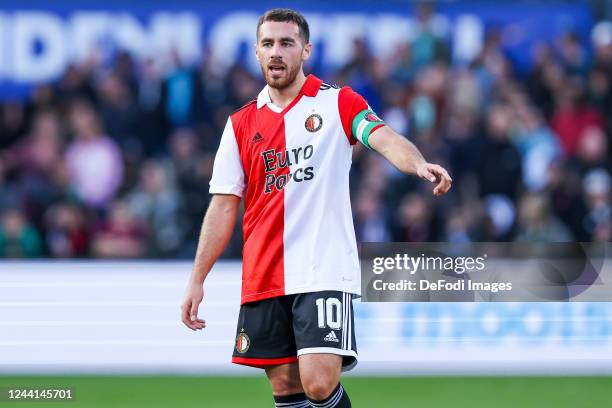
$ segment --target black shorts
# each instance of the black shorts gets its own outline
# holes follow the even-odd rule
[[[343,356],[343,372],[352,369],[357,363],[357,352],[353,322],[352,294],[336,291],[321,291],[282,296],[244,304],[241,306],[238,321],[236,339],[232,359],[233,363],[262,368],[273,365],[295,362],[300,355],[314,353],[328,353]]]

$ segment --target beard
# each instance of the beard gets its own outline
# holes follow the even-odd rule
[[[290,86],[295,80],[300,70],[300,65],[290,66],[282,62],[273,62],[266,64],[260,64],[260,65],[265,82],[272,88],[281,90]],[[278,73],[273,71],[268,67],[271,65],[283,65],[284,69]]]

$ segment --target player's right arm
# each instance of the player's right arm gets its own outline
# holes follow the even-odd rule
[[[192,273],[188,285],[186,296],[182,306],[182,320],[185,325],[193,330],[199,330],[205,327],[205,320],[198,318],[198,308],[203,298],[203,285],[207,275],[229,241],[236,221],[241,198],[230,194],[214,194],[203,221],[201,230]]]
[[[198,318],[198,309],[203,297],[203,284],[214,264],[225,248],[231,237],[235,224],[241,199],[245,188],[245,178],[231,119],[228,119],[215,159],[209,191],[213,196],[202,225],[192,273],[188,284],[186,296],[181,308],[182,321],[185,325],[193,330],[200,330],[205,327],[205,320]]]

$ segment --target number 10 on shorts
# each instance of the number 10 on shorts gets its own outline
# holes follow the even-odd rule
[[[316,304],[318,312],[318,327],[323,328],[328,327],[335,330],[339,330],[341,328],[342,316],[342,304],[337,298],[332,297],[328,298],[320,298],[316,299]]]

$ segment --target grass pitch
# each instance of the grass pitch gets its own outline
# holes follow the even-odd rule
[[[274,406],[269,385],[264,377],[106,376],[0,376],[0,407],[10,407],[27,408],[31,407],[102,408],[254,408],[269,408]],[[428,408],[547,408],[599,408],[610,406],[612,399],[612,377],[348,377],[343,379],[343,383],[351,398],[354,408],[405,408],[409,407]],[[30,402],[22,401],[13,402],[6,400],[7,387],[22,388],[72,388],[74,401],[51,402],[47,401]]]

